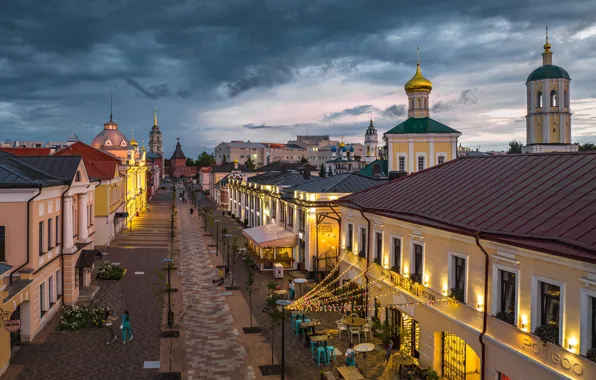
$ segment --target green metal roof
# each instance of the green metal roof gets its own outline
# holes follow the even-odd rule
[[[435,133],[461,133],[429,117],[425,118],[415,118],[411,117],[406,120],[385,133],[385,135],[390,134],[412,134]]]
[[[382,177],[387,177],[388,175],[388,160],[379,159],[372,162],[359,171],[358,173],[365,176],[372,177],[373,177],[373,166],[377,164],[380,165],[381,171],[381,173],[380,173]]]
[[[539,80],[543,79],[547,79],[562,78],[570,80],[571,79],[569,75],[566,70],[558,66],[554,65],[543,65],[532,72],[527,78],[527,82]]]

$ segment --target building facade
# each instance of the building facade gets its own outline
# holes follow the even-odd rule
[[[403,171],[413,173],[457,158],[457,140],[461,133],[435,120],[430,117],[429,99],[432,88],[432,83],[422,75],[420,68],[420,60],[418,59],[416,72],[412,79],[406,83],[405,90],[408,97],[408,119],[385,133],[383,138],[387,145],[388,164],[389,172]]]
[[[178,138],[175,150],[170,159],[170,176],[174,178],[192,178],[196,176],[197,172],[197,168],[193,166],[187,166],[186,162],[187,160],[185,155],[182,150],[181,145]]]
[[[569,152],[578,151],[578,146],[571,142],[570,77],[566,70],[558,66],[552,64],[552,57],[551,46],[548,40],[548,31],[542,55],[543,59],[543,65],[532,72],[528,77],[526,83],[527,92],[526,141],[527,145],[523,149],[523,153],[560,152]]]
[[[362,312],[378,318],[400,333],[393,336],[397,348],[410,352],[423,368],[431,367],[446,379],[476,379],[483,372],[487,379],[590,379],[596,377],[596,364],[584,356],[589,355],[596,359],[596,244],[592,233],[596,228],[591,207],[596,191],[595,154],[553,153],[532,155],[514,155],[462,158],[339,200],[341,219],[341,279],[362,290]],[[581,182],[566,173],[576,173]],[[445,192],[427,189],[450,189]]]
[[[95,188],[99,183],[90,181],[81,157],[18,157],[0,152],[0,267],[2,283],[1,293],[1,310],[3,319],[21,323],[15,331],[9,332],[4,328],[0,330],[0,372],[5,371],[9,364],[13,347],[21,342],[30,342],[53,317],[63,304],[72,305],[78,300],[80,289],[90,284],[92,266],[83,265],[84,257],[97,254],[93,251],[95,228],[94,216],[95,208]]]

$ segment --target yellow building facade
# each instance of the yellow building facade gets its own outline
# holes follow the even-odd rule
[[[510,156],[462,159],[414,176],[408,176],[367,192],[357,193],[339,201],[342,221],[340,244],[340,280],[351,281],[361,287],[365,296],[362,311],[389,323],[390,327],[399,331],[396,335],[396,347],[409,352],[425,368],[431,367],[446,379],[479,379],[482,372],[489,379],[596,379],[596,363],[584,357],[589,354],[596,361],[596,244],[588,232],[596,228],[594,219],[585,219],[591,212],[586,210],[595,189],[551,172],[564,162],[574,162],[569,169],[586,174],[589,182],[594,172],[589,169],[596,160],[595,155],[570,153],[566,155],[517,156],[513,163]],[[576,211],[553,214],[552,207],[563,202]],[[571,192],[580,191],[581,195],[568,199],[557,190],[563,187]],[[520,184],[502,183],[507,174],[520,179]],[[449,195],[424,190],[442,187],[450,189]],[[521,176],[516,170],[533,172]]]
[[[395,172],[399,171],[413,173],[457,158],[457,140],[461,133],[435,120],[430,118],[429,99],[432,88],[432,83],[422,75],[420,67],[420,60],[418,59],[416,72],[413,78],[405,84],[405,90],[408,97],[408,119],[385,133],[383,138],[387,144],[388,164],[389,172]]]
[[[571,79],[567,71],[561,67],[552,64],[553,56],[547,32],[543,55],[543,65],[532,72],[528,77],[526,82],[527,94],[526,139],[527,145],[523,148],[523,152],[528,153],[557,152],[573,152],[578,150],[577,145],[572,144],[571,135],[570,83]]]

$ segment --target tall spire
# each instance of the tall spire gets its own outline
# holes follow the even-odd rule
[[[419,68],[420,64],[420,49],[418,45],[417,47],[417,65]]]
[[[154,126],[158,126],[157,115],[157,110],[155,107],[154,112]]]
[[[113,117],[112,114],[113,98],[113,92],[111,89],[110,94],[110,120],[111,122]]]
[[[544,47],[544,51],[542,55],[543,57],[543,65],[552,65],[552,57],[551,46],[548,40],[548,26],[546,26],[546,41],[543,47]]]

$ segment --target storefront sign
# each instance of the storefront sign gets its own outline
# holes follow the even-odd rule
[[[569,357],[563,355],[553,350],[553,346],[545,345],[541,342],[532,341],[529,337],[524,337],[522,346],[523,350],[531,353],[543,361],[547,362],[547,364],[556,368],[561,368],[565,371],[571,371],[578,376],[582,376],[584,372],[582,365],[573,358],[570,354]]]
[[[5,320],[4,323],[4,328],[9,332],[13,333],[19,330],[21,321],[19,320]]]

